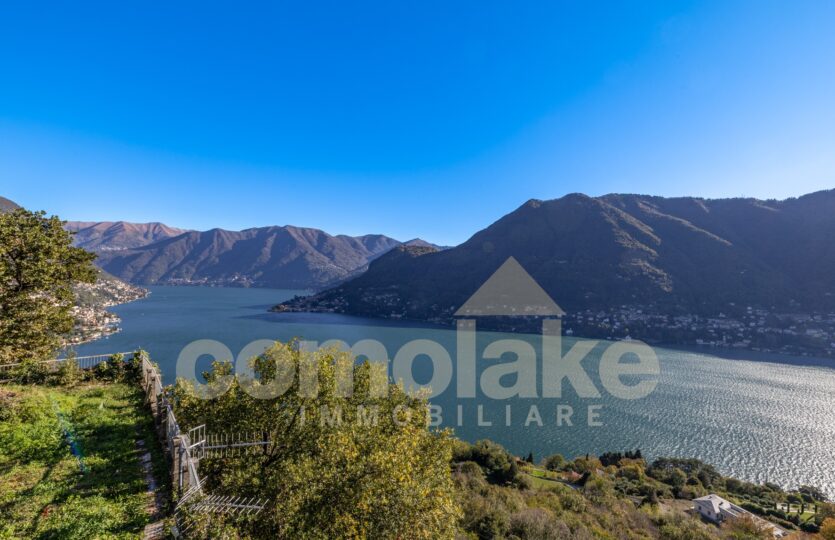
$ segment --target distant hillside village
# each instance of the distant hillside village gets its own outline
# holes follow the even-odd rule
[[[775,313],[762,309],[729,305],[727,310],[714,317],[702,316],[694,314],[664,315],[653,310],[653,306],[622,306],[614,310],[586,310],[565,315],[566,334],[586,337],[614,339],[634,338],[662,344],[744,349],[753,351],[806,356],[835,356],[835,313],[816,314]]]
[[[103,272],[99,272],[97,281],[91,284],[80,283],[75,286],[75,291],[77,298],[76,304],[72,309],[72,314],[75,320],[74,328],[66,343],[71,345],[92,341],[119,331],[120,318],[114,313],[106,309],[110,307],[143,298],[148,295],[148,291],[143,288],[123,282]]]

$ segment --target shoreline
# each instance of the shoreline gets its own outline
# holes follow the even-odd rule
[[[705,345],[659,342],[647,342],[647,345],[675,352],[691,353],[714,357],[725,360],[744,360],[756,362],[815,367],[821,367],[835,369],[835,358],[823,356],[810,355],[792,355],[771,351],[754,350],[746,348],[717,347]],[[391,323],[398,323],[404,326],[413,323],[420,328],[434,328],[455,331],[455,324],[444,324],[439,322],[369,315],[359,315],[327,310],[315,310],[292,308],[278,308],[283,304],[279,304],[268,309],[268,313],[285,315],[294,314],[325,315],[338,315],[344,317],[354,317],[360,319],[385,321]],[[537,335],[529,331],[509,330],[487,327],[480,331],[512,334],[531,335]],[[624,340],[613,340],[575,335],[567,335],[564,332],[563,337],[585,340],[595,340],[615,342]],[[634,341],[643,341],[638,338]]]

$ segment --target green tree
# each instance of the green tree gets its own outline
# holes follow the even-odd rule
[[[84,379],[84,372],[79,366],[74,352],[70,352],[66,360],[61,363],[58,370],[58,380],[62,386],[72,387]]]
[[[559,454],[555,454],[547,457],[543,462],[543,466],[547,469],[553,471],[559,471],[565,466],[566,462],[565,458]]]
[[[369,363],[357,364],[348,354],[333,350],[305,353],[292,344],[277,343],[260,357],[252,360],[254,377],[228,379],[230,364],[218,364],[207,374],[208,384],[229,389],[212,400],[201,399],[193,382],[180,379],[169,392],[176,404],[178,420],[184,428],[206,423],[208,433],[255,433],[270,440],[272,444],[246,456],[215,458],[210,456],[201,461],[201,470],[210,491],[266,499],[269,504],[256,520],[235,523],[243,537],[321,539],[332,538],[388,538],[419,539],[452,538],[461,512],[454,500],[454,486],[450,469],[453,440],[448,432],[434,432],[427,428],[428,412],[425,398],[408,395],[400,386],[388,384],[385,371]],[[299,373],[310,373],[311,366],[316,367],[318,391],[313,395],[306,391]],[[353,378],[353,389],[345,393],[342,380]],[[278,395],[265,399],[253,398],[272,389]],[[289,388],[280,381],[289,381]]]
[[[11,212],[0,214],[0,363],[8,363],[48,359],[61,344],[64,337],[72,330],[74,321],[70,311],[75,299],[73,285],[80,282],[91,283],[96,280],[96,271],[92,264],[96,255],[71,246],[72,235],[64,230],[62,221],[55,216],[47,217],[44,212],[31,212],[24,209],[18,209]]]
[[[459,449],[454,457],[454,461],[459,462],[471,461],[482,467],[486,476],[491,482],[502,485],[515,481],[519,473],[515,458],[499,444],[489,440],[481,440]]]

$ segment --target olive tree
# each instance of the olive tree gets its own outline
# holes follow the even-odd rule
[[[453,538],[460,512],[455,502],[450,466],[453,443],[449,432],[429,430],[426,399],[408,394],[398,385],[390,384],[380,364],[358,363],[349,354],[333,350],[302,352],[293,344],[277,343],[252,362],[254,376],[230,378],[231,364],[216,363],[206,377],[209,384],[229,389],[214,399],[202,399],[194,381],[179,379],[169,391],[181,425],[191,427],[205,423],[208,433],[255,433],[271,443],[246,456],[206,457],[200,464],[209,491],[261,498],[269,502],[255,520],[238,519],[235,525],[241,535],[256,538],[373,538],[426,539]],[[315,379],[314,391],[302,381],[312,368]],[[352,382],[346,392],[345,378]],[[216,516],[211,526],[218,527]]]

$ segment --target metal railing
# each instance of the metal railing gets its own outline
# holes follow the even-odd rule
[[[58,368],[61,364],[73,358],[81,369],[90,369],[104,362],[108,361],[113,357],[118,354],[122,355],[124,361],[131,361],[135,352],[122,352],[120,353],[115,353],[73,357],[68,357],[37,361],[30,364],[47,366],[49,368],[54,369]],[[5,374],[27,365],[25,362],[16,362],[18,363],[0,364],[0,374]]]
[[[164,391],[161,376],[157,369],[144,355],[141,362],[142,375],[142,384],[158,425],[163,421],[166,448],[169,453],[175,490],[179,495],[174,514],[180,536],[189,536],[190,523],[183,519],[182,510],[188,507],[189,511],[197,513],[256,514],[263,510],[267,501],[261,498],[210,494],[205,492],[198,467],[201,458],[224,451],[221,448],[230,446],[238,451],[244,446],[259,446],[266,443],[257,440],[231,442],[225,437],[207,435],[205,424],[191,429],[186,434],[182,431],[176,419],[173,408]],[[207,441],[213,441],[213,448],[207,448]]]

